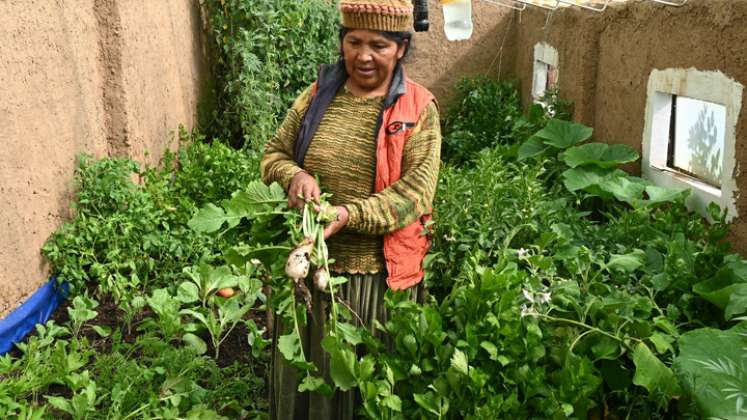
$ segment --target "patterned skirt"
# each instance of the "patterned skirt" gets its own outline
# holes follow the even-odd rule
[[[354,419],[361,399],[355,390],[345,392],[337,391],[332,397],[326,397],[319,394],[306,392],[302,393],[297,392],[299,377],[295,368],[287,363],[275,345],[271,360],[269,391],[270,418],[276,420],[345,420]],[[384,324],[389,318],[384,306],[384,295],[387,289],[385,274],[361,275],[346,275],[348,282],[341,286],[340,296],[360,318],[373,334],[374,319]],[[301,329],[304,349],[307,359],[313,362],[320,370],[319,375],[329,379],[329,360],[321,346],[324,332],[324,321],[326,317],[322,303],[322,294],[313,289],[313,299],[312,306],[313,316],[309,317],[307,327]],[[425,289],[421,283],[410,289],[412,298],[420,302],[425,301]],[[272,336],[277,337],[283,334],[284,329],[279,319],[276,319]]]

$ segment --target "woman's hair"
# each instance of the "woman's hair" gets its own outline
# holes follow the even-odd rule
[[[400,47],[405,46],[405,51],[402,60],[406,58],[410,49],[412,45],[412,33],[408,31],[399,32],[395,32],[379,31],[381,35],[394,42]],[[354,30],[340,25],[339,33],[340,49],[341,54],[342,52],[342,45],[344,37],[350,32]]]

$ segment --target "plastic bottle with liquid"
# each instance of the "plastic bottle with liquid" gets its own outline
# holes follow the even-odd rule
[[[444,28],[447,39],[451,41],[465,40],[471,37],[473,29],[472,19],[471,0],[441,0],[444,16]]]

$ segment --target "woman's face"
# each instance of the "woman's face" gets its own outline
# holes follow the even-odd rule
[[[349,76],[348,82],[352,84],[353,88],[363,93],[379,95],[386,95],[397,61],[403,57],[406,49],[405,45],[399,46],[393,41],[374,31],[357,29],[349,31],[344,37],[342,43],[342,50],[347,72]]]

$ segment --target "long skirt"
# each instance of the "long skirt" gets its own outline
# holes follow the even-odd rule
[[[297,370],[286,361],[275,345],[271,360],[270,381],[270,420],[349,420],[354,418],[360,404],[360,398],[356,390],[344,392],[338,390],[332,397],[326,397],[316,393],[298,393],[299,376]],[[346,275],[349,281],[340,287],[340,295],[365,324],[366,328],[373,333],[374,319],[384,324],[389,318],[384,306],[384,297],[387,287],[384,273],[372,275]],[[329,378],[329,359],[321,346],[321,342],[324,337],[324,323],[326,316],[322,303],[322,294],[313,289],[312,304],[313,316],[308,318],[308,325],[300,330],[306,357],[319,368],[319,376]],[[425,289],[420,284],[410,289],[412,298],[420,302],[424,301]],[[274,338],[283,334],[283,327],[279,319],[275,319]]]

